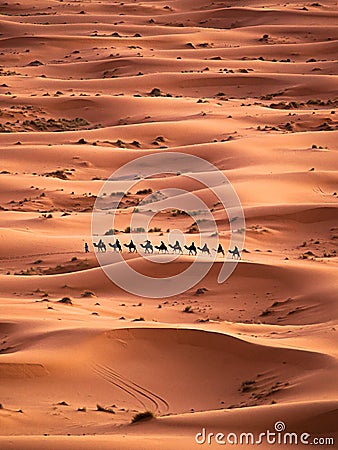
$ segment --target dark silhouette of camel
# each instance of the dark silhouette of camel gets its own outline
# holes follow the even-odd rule
[[[112,244],[113,243],[109,243],[109,246],[113,248],[114,250],[114,252],[122,252],[122,247],[118,239]]]
[[[192,244],[190,246],[184,245],[184,249],[185,248],[189,251],[189,255],[190,255],[194,254],[196,257],[197,253],[197,249],[193,241]]]
[[[235,246],[234,250],[229,249],[228,252],[232,254],[232,259],[236,258],[234,257],[240,258],[240,252],[237,246]]]
[[[206,243],[205,243],[203,247],[202,248],[198,247],[197,246],[198,250],[199,250],[203,253],[201,254],[205,253],[209,255],[210,255],[210,251]]]
[[[144,244],[141,243],[140,246],[145,249],[145,253],[153,253],[153,246],[150,240],[146,240]]]
[[[131,240],[129,244],[122,244],[129,249],[129,253],[133,253],[138,251],[137,250],[136,246],[132,240]]]
[[[217,249],[214,249],[212,250],[218,253],[216,254],[221,253],[224,257],[225,253],[224,250],[221,244],[219,244]]]
[[[177,250],[179,253],[183,253],[182,247],[181,246],[178,240],[177,239],[174,245],[169,244],[169,247],[172,248],[174,253],[176,253]]]
[[[156,246],[155,244],[155,248],[158,249],[159,253],[169,253],[168,250],[167,246],[162,240],[159,246]]]
[[[94,247],[97,248],[98,252],[106,252],[107,248],[106,250],[106,246],[105,244],[102,240],[101,238],[98,243],[93,243]]]

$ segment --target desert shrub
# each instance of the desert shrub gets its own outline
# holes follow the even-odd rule
[[[147,189],[139,190],[136,192],[136,195],[143,195],[150,194],[152,193],[152,189],[150,188]]]
[[[86,298],[93,297],[96,295],[91,291],[84,291],[81,295],[81,297]]]
[[[65,304],[69,305],[72,305],[72,302],[70,298],[68,297],[63,297],[62,299],[57,302]]]
[[[253,388],[254,390],[255,381],[251,380],[247,380],[247,381],[242,382],[240,390],[242,391],[240,392],[247,392],[252,390]]]
[[[144,411],[146,412],[141,412],[134,415],[132,419],[132,423],[136,423],[140,421],[147,420],[154,418],[154,414],[150,411]]]
[[[108,235],[114,235],[116,230],[115,230],[111,228],[112,229],[107,230],[105,233],[106,237]]]
[[[137,227],[132,230],[134,233],[144,233],[145,231],[146,230],[142,227]]]
[[[151,96],[155,96],[156,97],[161,95],[161,90],[158,88],[153,88],[149,95]]]
[[[149,228],[149,233],[156,232],[161,232],[161,228],[157,227],[155,227],[150,229]]]

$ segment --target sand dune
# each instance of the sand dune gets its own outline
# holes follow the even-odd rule
[[[11,392],[16,392],[17,397],[4,398],[8,407],[20,402],[20,408],[27,410],[34,409],[34,403],[43,401],[47,409],[56,404],[61,394],[64,402],[74,404],[84,400],[78,387],[85,386],[89,379],[95,380],[85,405],[89,409],[95,408],[96,403],[116,403],[115,408],[129,417],[131,412],[138,408],[151,409],[160,414],[168,413],[172,414],[259,405],[270,399],[284,402],[295,398],[305,400],[314,389],[318,395],[318,381],[322,378],[321,384],[324,397],[328,396],[327,387],[334,379],[335,360],[324,355],[297,350],[270,348],[218,333],[185,329],[137,328],[123,328],[112,331],[87,330],[82,328],[46,330],[46,325],[35,322],[32,327],[27,323],[18,330],[18,324],[2,325],[7,332],[7,347],[2,350],[1,376]],[[29,386],[38,378],[40,399],[31,399]],[[30,355],[30,363],[16,363],[18,353]],[[72,363],[67,358],[67,353],[73,349],[77,354],[77,360]],[[173,395],[170,379],[175,379],[175,394]],[[129,379],[129,373],[138,374],[136,379]],[[60,386],[61,389],[50,390],[51,385]],[[252,358],[247,359],[246,354],[251,354]],[[32,427],[31,435],[37,431]],[[72,408],[68,408],[73,416]]]
[[[176,1],[118,2],[45,0],[0,3],[0,189],[0,450],[80,449],[171,450],[200,448],[194,438],[203,428],[213,433],[265,432],[283,420],[288,432],[309,432],[312,437],[337,437],[337,205],[337,68],[338,10],[333,2],[280,2],[245,0],[234,2]],[[91,241],[92,211],[105,181],[124,164],[141,156],[167,151],[198,156],[215,165],[232,183],[241,201],[246,222],[246,234],[240,261],[232,275],[221,285],[216,281],[225,258],[218,255],[208,274],[189,290],[168,298],[135,297],[111,282],[100,266]],[[146,260],[137,240],[138,253],[130,254],[124,249],[122,263],[109,245],[117,236],[123,244],[130,241],[130,218],[149,190],[184,189],[175,199],[180,206],[189,203],[189,192],[204,202],[213,214],[220,241],[227,252],[231,237],[229,216],[209,187],[189,177],[190,167],[169,175],[163,167],[163,173],[139,181],[123,198],[116,215],[116,236],[104,235],[108,251],[100,260],[119,278],[125,277],[124,264],[141,273],[160,279],[183,272],[195,259],[186,252],[170,262],[157,252]],[[198,242],[195,218],[166,207],[167,199],[157,198],[153,206],[167,208],[151,219],[153,245],[167,239],[166,230],[183,230],[187,243]],[[149,410],[155,418],[131,424],[134,415]],[[207,264],[209,256],[199,256],[200,268]],[[90,253],[84,253],[84,242],[90,243]],[[263,442],[259,447],[270,450],[273,445]],[[204,180],[212,181],[212,176],[203,171]],[[104,223],[108,231],[111,226],[109,215]],[[220,448],[213,440],[209,448]]]

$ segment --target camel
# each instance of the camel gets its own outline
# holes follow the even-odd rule
[[[197,253],[197,249],[193,241],[192,243],[189,247],[185,245],[184,246],[188,251],[189,249],[189,255],[190,255],[194,254],[196,257]]]
[[[232,259],[236,258],[234,257],[236,256],[239,260],[240,258],[240,252],[237,246],[235,246],[234,250],[229,249],[228,252],[232,254]]]
[[[136,246],[132,240],[131,240],[129,244],[122,244],[129,249],[129,253],[133,253],[138,251],[137,250]]]
[[[176,253],[177,250],[179,253],[183,253],[182,247],[181,246],[178,240],[177,239],[174,245],[169,244],[169,247],[173,249],[173,253]]]
[[[160,242],[162,243],[158,246],[155,245],[155,248],[158,249],[159,253],[168,253],[168,249],[166,245],[163,241]]]
[[[122,248],[120,243],[118,239],[112,244],[113,243],[109,243],[109,246],[113,248],[114,250],[114,252],[122,252]]]
[[[198,247],[197,246],[198,250],[199,250],[203,253],[201,254],[205,253],[209,255],[210,255],[210,251],[206,243],[205,243],[203,247],[202,248]]]
[[[105,244],[102,240],[101,238],[98,243],[93,243],[94,247],[98,249],[98,252],[106,252],[107,248],[106,250],[106,246]]]
[[[216,254],[221,253],[224,257],[225,252],[224,254],[224,250],[221,244],[219,244],[217,249],[212,248],[214,249],[212,250],[218,253]]]
[[[153,246],[150,240],[146,240],[144,244],[141,243],[140,246],[145,249],[145,253],[153,253]]]

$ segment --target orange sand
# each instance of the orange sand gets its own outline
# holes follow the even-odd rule
[[[337,306],[338,172],[337,69],[338,11],[335,2],[214,2],[195,0],[101,2],[97,0],[84,1],[27,0],[0,4],[0,149],[1,155],[0,196],[0,449],[63,449],[179,450],[200,448],[194,436],[204,427],[213,432],[263,432],[282,419],[288,430],[337,437]],[[91,209],[103,183],[118,167],[138,156],[167,150],[199,155],[217,166],[230,179],[242,202],[247,224],[245,250],[233,275],[222,285],[216,284],[221,259],[195,289],[168,299],[136,298],[113,285],[99,267],[92,248],[88,256],[82,252],[85,240],[90,242]],[[180,186],[198,194],[210,207],[226,241],[226,216],[209,191],[184,177],[158,177],[139,184],[138,189]],[[190,227],[191,219],[163,213],[154,218],[153,225],[161,228]],[[178,273],[190,263],[186,254],[169,265],[159,265],[156,276]],[[137,270],[152,273],[153,266],[138,255],[128,256],[130,264]],[[128,225],[133,206],[125,205],[118,218],[121,231]],[[130,425],[134,414],[150,409],[156,418]],[[99,411],[96,404],[114,409],[115,414]],[[162,90],[159,98],[148,95],[154,87]],[[57,303],[64,296],[72,299],[72,305]],[[207,289],[203,295],[193,295],[199,286]],[[129,234],[120,234],[121,242],[129,241]],[[190,304],[192,314],[181,312]],[[152,236],[159,243],[159,232]],[[261,448],[272,449],[266,442]]]

